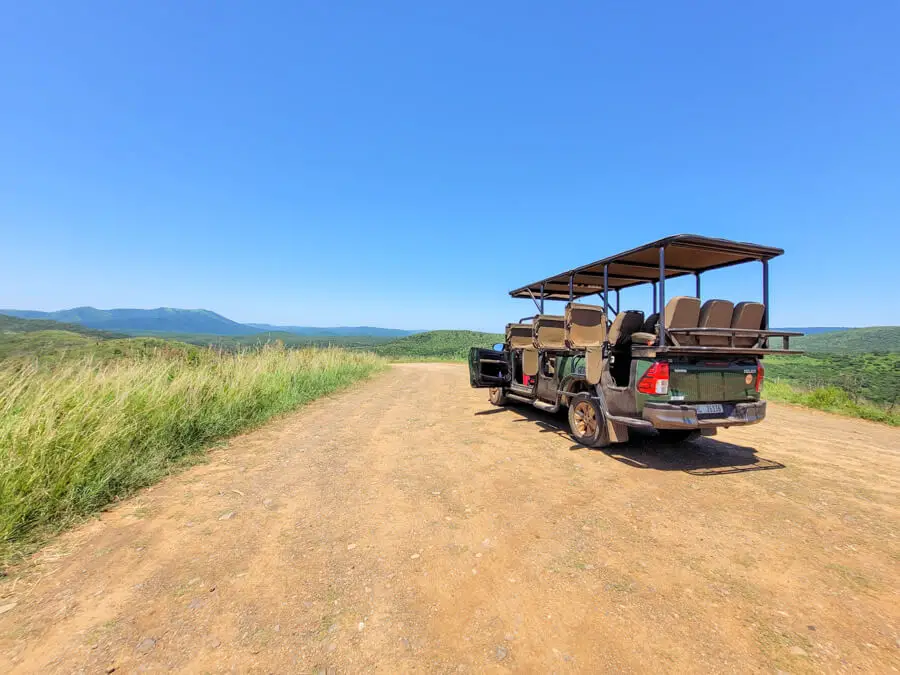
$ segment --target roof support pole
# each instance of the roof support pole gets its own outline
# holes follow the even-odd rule
[[[569,302],[571,303],[574,299],[574,275],[569,275]]]
[[[769,305],[769,283],[768,260],[762,260],[763,270],[763,301],[764,309],[762,327],[763,330],[769,330],[769,318],[770,314]]]
[[[696,288],[696,295],[697,299],[700,299],[701,295],[701,289],[700,272],[696,272],[695,274]]]
[[[655,313],[658,311],[657,304],[657,282],[653,280],[652,285],[652,312]]]
[[[620,311],[620,289],[616,289],[616,313],[617,315]]]
[[[603,282],[604,290],[604,315],[608,316],[609,310],[608,285],[608,266],[604,264],[604,284]]]
[[[540,302],[539,309],[541,314],[545,313],[544,312],[544,304],[545,284],[541,282],[540,291]]]
[[[662,316],[665,307],[665,246],[660,246],[659,251],[659,312]],[[659,323],[659,329],[658,346],[663,347],[665,343],[666,334],[665,317],[661,316]]]

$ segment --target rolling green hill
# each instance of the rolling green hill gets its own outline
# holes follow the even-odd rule
[[[26,333],[42,331],[65,331],[99,339],[107,339],[128,337],[123,333],[117,333],[88,328],[78,324],[66,323],[50,320],[26,319],[0,314],[0,335],[14,333]]]
[[[819,354],[811,353],[800,356],[770,356],[765,358],[766,378],[773,381],[784,379],[787,383],[807,389],[835,386],[845,391],[852,399],[864,399],[888,406],[900,402],[900,353],[834,354]]]
[[[831,332],[819,333],[792,339],[791,346],[812,353],[860,354],[871,353],[900,352],[900,326],[881,326],[875,327],[855,328]]]
[[[498,342],[502,342],[505,337],[501,334],[496,334],[471,331],[449,330],[439,330],[416,334],[376,346],[374,350],[378,355],[397,360],[465,360],[470,347],[477,346],[487,348]]]
[[[159,350],[187,352],[197,349],[193,346],[173,341],[153,338],[133,338],[128,335],[97,330],[78,325],[46,320],[23,319],[0,315],[0,359],[36,358],[43,362],[56,362],[65,358],[89,357],[102,361],[123,356],[145,356]]]

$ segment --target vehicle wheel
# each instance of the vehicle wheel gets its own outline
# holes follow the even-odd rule
[[[502,388],[494,387],[489,389],[489,402],[496,406],[502,406],[506,404],[507,400],[506,391]]]
[[[694,440],[700,436],[700,432],[696,430],[672,429],[660,429],[658,432],[662,440],[668,443],[677,444]]]
[[[575,396],[569,401],[568,416],[571,434],[578,443],[588,447],[602,447],[609,444],[609,439],[606,421],[598,404],[588,394],[582,393]]]

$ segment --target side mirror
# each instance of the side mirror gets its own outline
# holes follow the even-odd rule
[[[501,352],[503,351],[505,347],[504,343],[498,343],[493,345],[493,350],[496,351]]]

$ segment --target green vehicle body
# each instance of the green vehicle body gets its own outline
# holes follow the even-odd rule
[[[686,359],[668,360],[670,371],[668,392],[663,395],[648,395],[634,389],[636,407],[634,412],[640,415],[646,402],[663,403],[714,403],[760,401],[760,394],[756,389],[756,380],[758,373],[758,362],[754,359],[743,359],[731,362],[711,359],[694,362]],[[560,381],[572,378],[583,378],[585,373],[585,358],[581,355],[562,355],[557,358],[557,375]],[[635,376],[634,381],[638,382],[657,359],[645,358],[634,358]]]

